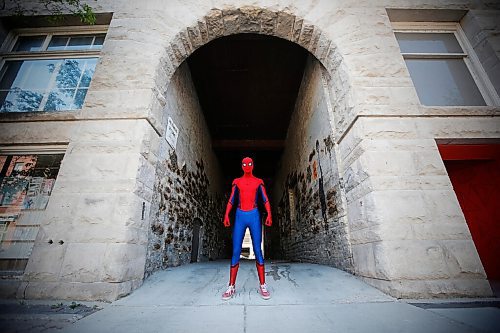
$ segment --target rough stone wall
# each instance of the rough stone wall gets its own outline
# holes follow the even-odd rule
[[[166,93],[165,117],[170,117],[179,129],[179,135],[176,148],[172,148],[164,138],[160,142],[159,157],[156,168],[156,177],[150,219],[150,227],[146,271],[147,275],[158,269],[182,264],[190,262],[193,239],[193,223],[197,217],[202,221],[199,260],[215,259],[221,256],[228,243],[224,237],[223,226],[221,221],[223,204],[221,193],[221,179],[216,158],[211,149],[211,140],[195,90],[187,63],[183,63],[178,69],[172,80]]]
[[[273,196],[279,201],[274,204],[279,233],[272,238],[280,241],[279,248],[281,255],[287,259],[332,265],[348,271],[352,271],[352,256],[348,236],[347,223],[341,191],[335,148],[331,137],[332,129],[330,119],[329,99],[325,87],[324,69],[314,57],[308,56],[303,78],[287,134],[286,145],[280,164],[281,168],[277,173]]]

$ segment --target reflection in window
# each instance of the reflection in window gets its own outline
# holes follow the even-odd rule
[[[395,34],[420,101],[423,105],[432,106],[482,106],[487,104],[466,64],[467,56],[453,32],[433,33],[395,32]]]
[[[42,214],[48,203],[60,166],[64,154],[39,154],[37,155],[0,155],[0,271],[7,271],[14,274],[22,274],[33,249],[34,243],[41,221]]]
[[[0,82],[0,102],[2,106],[0,112],[46,111],[79,109],[81,108],[97,63],[97,58],[82,58],[80,59],[65,59],[10,61],[6,63]]]
[[[10,46],[10,52],[3,55],[3,67],[0,72],[0,112],[21,112],[44,111],[77,110],[82,108],[97,63],[99,52],[104,42],[105,34],[72,34],[56,35],[49,34],[26,35],[18,36],[14,44]]]

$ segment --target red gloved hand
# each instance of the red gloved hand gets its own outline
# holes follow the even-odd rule
[[[267,216],[265,221],[265,225],[269,227],[272,226],[272,219],[270,214],[267,215],[269,216]]]
[[[229,216],[226,215],[224,218],[224,221],[223,222],[225,227],[230,227],[230,221]]]

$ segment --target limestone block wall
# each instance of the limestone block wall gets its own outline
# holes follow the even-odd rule
[[[143,186],[137,178],[137,173],[141,166],[141,142],[149,127],[146,121],[133,119],[116,121],[99,120],[83,121],[14,123],[2,124],[0,137],[2,144],[43,144],[66,143],[67,147],[50,200],[43,216],[33,251],[17,291],[17,297],[36,298],[88,299],[111,300],[126,294],[141,284],[144,274],[148,225],[141,214],[143,205],[149,209],[147,192],[140,190]]]
[[[223,215],[223,203],[221,177],[218,162],[211,148],[211,140],[191,77],[188,65],[185,61],[177,70],[166,92],[165,117],[170,117],[180,130],[175,149],[162,137],[160,141],[155,173],[156,173],[153,201],[150,218],[149,242],[146,269],[147,275],[158,269],[189,263],[191,259],[193,228],[195,219],[201,220],[201,236],[199,260],[218,259],[229,244],[221,219]]]
[[[347,196],[347,206],[355,272],[368,282],[395,296],[408,297],[471,295],[487,295],[491,292],[463,215],[438,151],[435,139],[451,138],[499,138],[499,121],[480,117],[462,118],[374,118],[362,117],[339,146]]]
[[[331,108],[322,65],[313,57],[309,55],[306,65],[303,78],[287,134],[285,150],[280,163],[281,169],[277,171],[274,192],[277,229],[274,238],[279,240],[279,253],[287,259],[327,264],[352,272],[352,255],[349,240],[345,208],[343,201],[335,148],[332,138]]]

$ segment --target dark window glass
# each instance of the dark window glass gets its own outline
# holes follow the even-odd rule
[[[93,36],[72,36],[66,49],[69,50],[75,50],[88,49],[91,47],[93,40]]]
[[[58,36],[53,36],[51,40],[47,49],[50,50],[87,50],[93,48],[94,35],[56,35]]]
[[[105,34],[100,34],[102,35],[96,35],[92,49],[101,49],[104,42],[105,36]]]
[[[65,36],[53,36],[50,41],[49,46],[48,44],[47,50],[53,50],[51,51],[58,50],[63,50],[65,49],[69,39],[69,37]]]
[[[22,36],[18,37],[17,41],[12,50],[13,52],[30,51],[41,51],[41,48],[46,37],[46,36],[42,35],[44,36]]]
[[[395,34],[399,44],[402,53],[464,53],[453,33],[404,33],[396,32]]]

